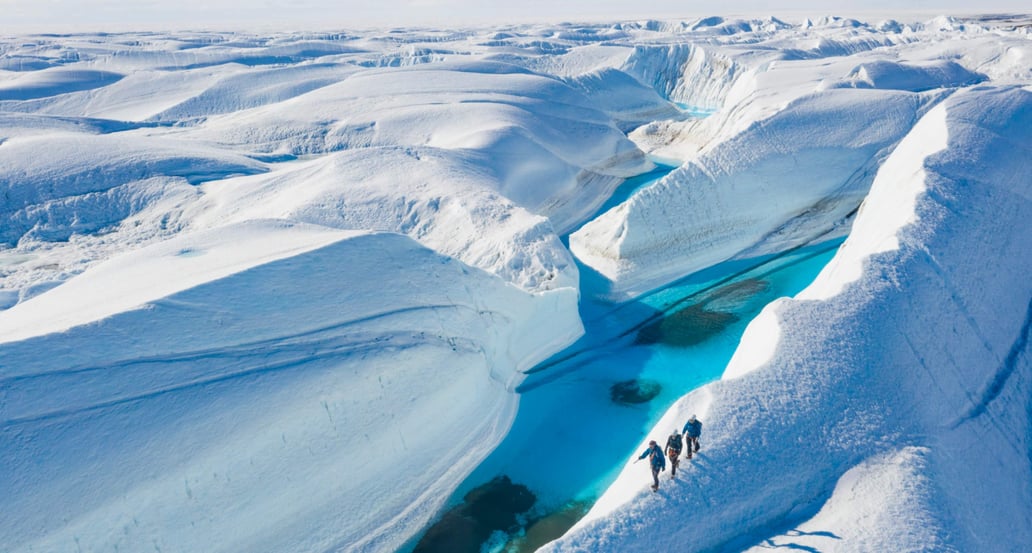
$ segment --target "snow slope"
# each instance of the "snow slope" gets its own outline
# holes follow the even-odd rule
[[[648,437],[662,436],[695,412],[704,422],[703,450],[676,481],[665,480],[657,496],[646,490],[644,468],[628,465],[615,483],[573,531],[544,551],[643,551],[689,544],[692,550],[763,550],[774,547],[831,551],[1017,551],[1032,543],[1032,467],[1029,336],[1032,325],[1032,288],[1027,277],[1030,261],[1024,238],[1031,235],[1032,198],[1029,194],[1032,93],[1020,87],[984,87],[958,92],[924,116],[882,166],[847,241],[811,287],[794,298],[776,301],[751,323],[722,380],[690,394],[672,407]]]
[[[347,232],[280,222],[250,222],[174,238],[98,265],[52,291],[4,312],[1,350],[4,398],[0,439],[5,457],[3,543],[11,551],[84,549],[246,551],[325,550],[340,546],[390,550],[419,529],[440,505],[456,475],[470,470],[498,439],[517,402],[509,389],[517,371],[571,339],[554,330],[579,328],[570,290],[530,295],[490,275],[433,252],[400,235]],[[394,491],[399,472],[412,495]]]
[[[349,149],[388,146],[427,147],[449,151],[471,151],[481,159],[467,163],[494,177],[499,192],[520,206],[549,218],[560,233],[578,223],[599,207],[598,199],[608,196],[621,179],[652,168],[642,154],[616,127],[608,115],[591,107],[590,98],[561,81],[496,61],[426,63],[404,68],[366,71],[288,102],[211,119],[196,135],[196,139],[243,146],[274,154],[318,154]]]
[[[836,90],[804,97],[731,139],[724,141],[698,160],[687,163],[659,183],[637,193],[627,201],[588,224],[571,237],[571,249],[577,257],[614,281],[613,293],[633,296],[740,254],[744,258],[783,251],[831,231],[854,210],[865,195],[874,168],[898,140],[909,131],[916,119],[941,93],[926,96],[897,92]]]

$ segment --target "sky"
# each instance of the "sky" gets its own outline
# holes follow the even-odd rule
[[[268,0],[138,0],[0,0],[0,32],[83,29],[98,30],[269,27],[294,28],[353,28],[407,26],[433,26],[519,22],[587,21],[685,17],[750,13],[754,14],[811,12],[817,15],[844,15],[902,10],[929,13],[1009,12],[1028,11],[1026,0],[991,0],[974,9],[968,0],[911,0],[902,4],[897,0],[789,0],[772,10],[769,0],[726,0],[716,3],[693,0],[528,0],[517,1],[451,0]]]

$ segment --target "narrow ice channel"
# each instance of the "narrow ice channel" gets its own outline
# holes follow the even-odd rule
[[[562,534],[579,519],[616,476],[642,439],[674,401],[692,390],[719,378],[733,353],[748,322],[768,303],[779,297],[795,295],[808,285],[834,254],[842,239],[814,244],[775,256],[722,263],[626,303],[616,304],[592,299],[602,282],[587,267],[581,267],[582,303],[580,308],[586,331],[584,338],[534,369],[517,391],[521,394],[519,411],[508,435],[494,452],[458,488],[448,503],[449,512],[425,533],[400,551],[422,553],[477,551],[527,553]],[[663,165],[659,169],[626,182],[602,211],[674,169]],[[519,529],[509,533],[468,527],[478,515],[502,525],[515,522]],[[522,511],[531,510],[516,517],[505,510]],[[648,478],[647,469],[642,471],[643,486]]]

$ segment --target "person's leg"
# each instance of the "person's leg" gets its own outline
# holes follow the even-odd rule
[[[652,470],[652,474],[654,482],[653,486],[652,487],[653,490],[657,490],[659,486],[659,482],[658,475],[660,471],[661,470],[657,467],[653,467]]]
[[[694,436],[693,440],[694,446],[694,452],[698,452],[700,448],[699,442],[699,438]]]
[[[676,476],[676,472],[678,464],[678,457],[679,453],[671,448],[669,458],[671,465],[671,476],[672,478]]]

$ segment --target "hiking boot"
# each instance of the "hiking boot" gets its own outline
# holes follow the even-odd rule
[[[658,491],[658,486],[656,485],[652,485],[654,486],[650,486],[653,492],[654,490],[654,492]]]

